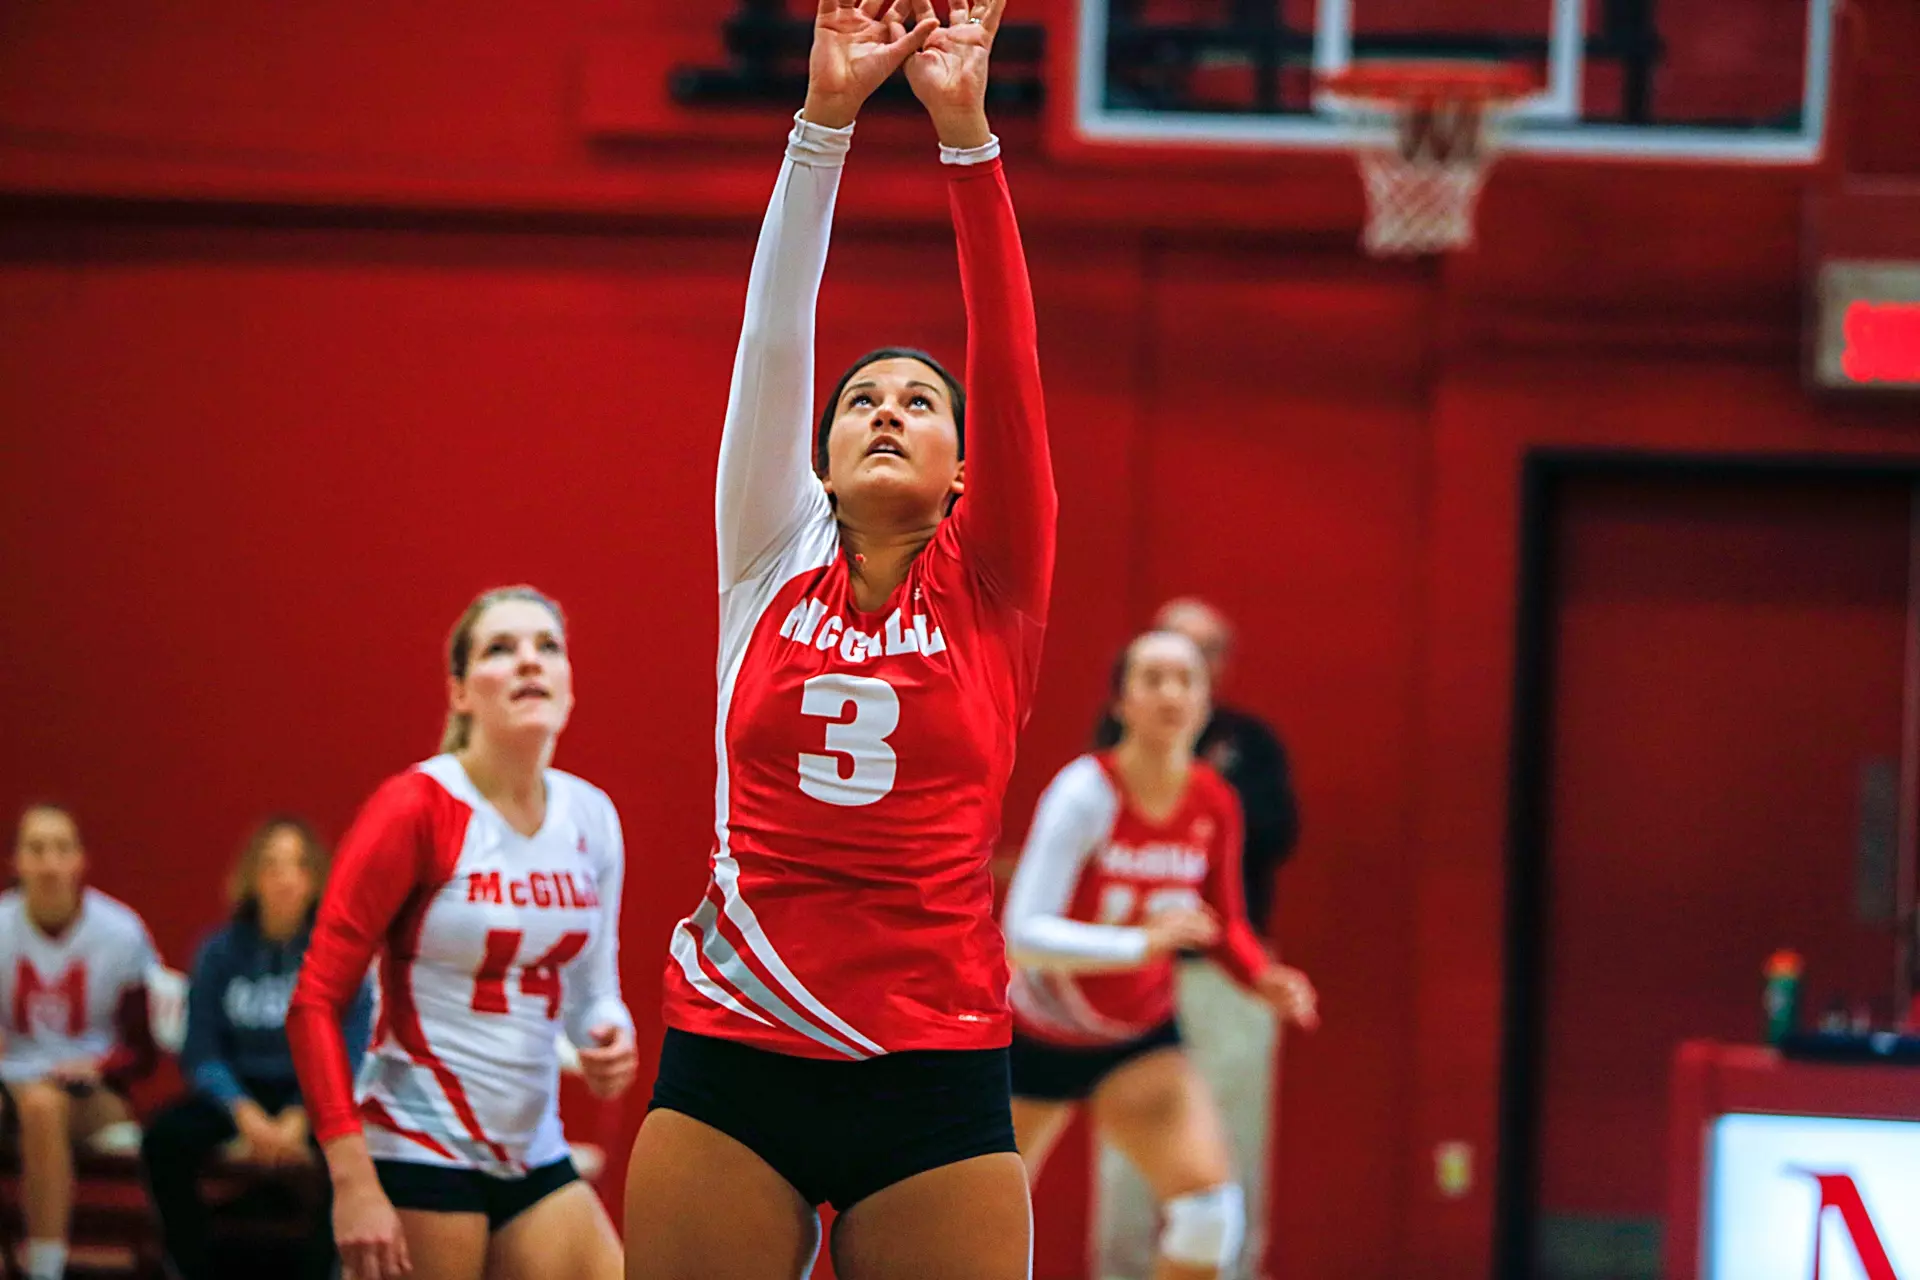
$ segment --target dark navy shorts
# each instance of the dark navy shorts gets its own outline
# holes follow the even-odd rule
[[[1049,1101],[1078,1101],[1087,1098],[1105,1077],[1124,1064],[1153,1051],[1182,1043],[1178,1021],[1171,1019],[1140,1037],[1115,1044],[1089,1047],[1063,1046],[1015,1034],[1010,1051],[1013,1094],[1017,1097]]]
[[[752,1150],[813,1205],[825,1203],[842,1212],[872,1194],[914,1175],[978,1156],[1017,1150],[1011,1120],[1008,1050],[906,1050],[857,1061],[802,1058],[668,1028],[650,1107],[676,1111],[722,1132]]]
[[[550,1194],[579,1179],[570,1156],[532,1169],[519,1178],[504,1177],[470,1169],[454,1168],[397,1160],[375,1159],[374,1164],[381,1186],[396,1209],[432,1212],[485,1214],[490,1232],[497,1230]]]

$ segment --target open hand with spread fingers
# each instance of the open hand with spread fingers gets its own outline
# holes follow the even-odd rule
[[[1006,0],[940,0],[950,5],[945,26],[936,25],[905,65],[912,90],[933,119],[943,145],[966,148],[984,145],[991,137],[984,110],[991,48],[1001,23]],[[934,0],[911,0],[916,31],[935,18]]]
[[[809,122],[840,129],[852,123],[864,102],[939,25],[930,10],[909,28],[906,23],[912,0],[819,0],[809,64],[809,88],[803,115]]]

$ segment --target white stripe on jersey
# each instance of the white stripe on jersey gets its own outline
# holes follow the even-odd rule
[[[715,726],[716,778],[716,847],[712,861],[713,883],[721,892],[722,906],[716,909],[710,897],[676,927],[670,950],[696,991],[727,1008],[770,1026],[769,1017],[840,1055],[859,1060],[886,1051],[827,1007],[792,971],[768,937],[738,885],[739,868],[730,848],[730,776],[726,734],[734,690],[753,630],[783,585],[797,575],[830,564],[839,551],[838,528],[823,498],[822,509],[795,533],[790,544],[758,577],[738,583],[722,594],[722,633],[720,639],[720,685]],[[718,928],[721,913],[738,931],[750,955],[772,976],[779,991],[765,983]],[[701,970],[702,958],[761,1011],[750,1010]],[[811,1020],[794,1005],[814,1015]]]
[[[715,858],[715,880],[722,891],[727,916],[738,927],[750,950],[786,989],[809,1010],[866,1052],[849,1056],[864,1056],[886,1052],[881,1046],[863,1035],[828,1008],[791,971],[767,938],[762,927],[738,889],[738,864],[728,851]],[[830,1039],[817,1036],[824,1043],[831,1043]]]
[[[1135,1026],[1108,1018],[1093,1007],[1076,985],[1072,975],[1052,972],[1015,969],[1009,989],[1010,1002],[1023,1018],[1066,1039],[1083,1039],[1103,1043],[1112,1043],[1135,1038],[1151,1030],[1152,1026]]]
[[[698,928],[703,939],[714,924],[714,913],[709,902],[704,900],[693,915],[676,926],[670,942],[670,951],[691,985],[703,995],[718,1004],[764,1025],[773,1025],[767,1019],[741,1003],[730,993],[709,978],[700,966],[701,944],[695,940],[693,930]]]

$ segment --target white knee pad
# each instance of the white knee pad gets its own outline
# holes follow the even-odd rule
[[[1238,1184],[1228,1183],[1172,1199],[1165,1204],[1165,1224],[1159,1240],[1159,1253],[1166,1260],[1188,1266],[1224,1268],[1236,1260],[1244,1237],[1245,1217],[1243,1194]]]

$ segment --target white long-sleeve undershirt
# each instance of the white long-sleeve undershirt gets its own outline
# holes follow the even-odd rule
[[[1120,801],[1104,771],[1092,756],[1082,756],[1063,768],[1041,795],[1007,899],[1003,919],[1011,960],[1020,967],[1061,972],[1095,972],[1136,968],[1147,959],[1148,935],[1144,928],[1090,923],[1069,918],[1073,895],[1085,864],[1111,833]]]

